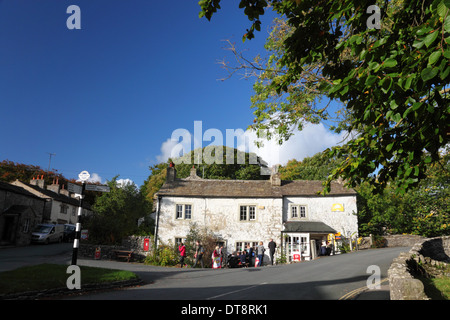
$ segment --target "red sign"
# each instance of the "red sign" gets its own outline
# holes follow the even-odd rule
[[[145,238],[144,240],[144,244],[143,247],[144,251],[149,251],[149,238]]]
[[[299,254],[294,254],[293,257],[293,261],[301,261],[301,255]]]
[[[101,248],[97,247],[99,248],[96,248],[95,253],[95,259],[97,260],[101,258]]]

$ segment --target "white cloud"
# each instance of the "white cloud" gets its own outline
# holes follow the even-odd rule
[[[306,157],[309,157],[328,148],[342,143],[347,133],[336,134],[330,131],[321,123],[319,124],[309,124],[305,125],[302,131],[295,130],[289,140],[280,145],[273,139],[269,141],[265,140],[261,148],[257,148],[254,142],[258,140],[255,132],[247,131],[246,134],[249,138],[249,142],[247,147],[239,146],[239,150],[254,152],[271,166],[278,164],[284,165],[291,159],[301,160]]]
[[[289,140],[280,145],[273,139],[268,141],[264,140],[263,146],[258,149],[254,142],[259,140],[254,131],[247,131],[242,135],[244,131],[240,129],[234,130],[236,138],[231,141],[227,141],[227,132],[220,132],[216,129],[209,129],[203,132],[203,136],[195,136],[196,145],[199,145],[198,141],[199,137],[203,139],[202,144],[203,147],[210,145],[210,139],[205,139],[205,133],[213,133],[217,139],[213,142],[220,142],[222,138],[223,143],[229,147],[234,147],[242,151],[255,153],[271,166],[278,164],[284,165],[291,159],[301,160],[306,157],[309,157],[328,148],[342,143],[346,136],[346,132],[339,134],[333,133],[321,123],[319,124],[309,124],[305,125],[302,131],[295,130]],[[156,158],[158,162],[164,162],[168,159],[180,156],[191,151],[193,146],[194,135],[185,129],[178,129],[173,132],[172,137],[163,142],[160,149],[161,153]]]
[[[135,184],[133,180],[126,178],[128,179],[118,179],[116,182],[118,187],[120,188],[127,185],[131,184]]]

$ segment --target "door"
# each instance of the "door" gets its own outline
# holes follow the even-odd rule
[[[286,255],[289,262],[295,261],[294,262],[306,260],[310,260],[310,254],[309,233],[291,233],[285,235],[285,241]]]

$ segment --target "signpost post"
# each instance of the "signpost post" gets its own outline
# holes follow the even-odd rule
[[[72,265],[76,265],[77,263],[77,257],[80,239],[81,231],[81,226],[80,219],[82,212],[83,199],[84,195],[85,186],[85,182],[89,179],[90,175],[87,171],[83,171],[79,174],[79,178],[82,182],[81,190],[79,190],[79,186],[76,185],[78,188],[71,187],[78,190],[76,191],[82,191],[78,194],[80,195],[79,202],[79,206],[78,210],[76,228],[76,232],[73,247],[72,261]]]
[[[75,184],[69,183],[68,186],[68,190],[75,193],[80,195],[76,227],[76,232],[73,246],[72,265],[76,265],[77,261],[77,257],[78,251],[81,235],[81,227],[80,218],[82,213],[82,209],[84,194],[84,190],[93,191],[106,192],[110,192],[110,188],[108,186],[94,185],[89,185],[85,182],[90,178],[90,174],[86,171],[82,171],[78,176],[82,183],[81,186]]]

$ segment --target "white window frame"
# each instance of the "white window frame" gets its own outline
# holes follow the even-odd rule
[[[193,205],[190,203],[179,203],[175,205],[175,220],[192,220],[193,209]],[[178,210],[181,208],[181,211]],[[185,209],[189,208],[188,209],[188,210]]]
[[[304,220],[308,219],[308,209],[307,205],[303,204],[289,204],[288,212],[290,221],[291,220]]]
[[[241,222],[252,222],[257,221],[257,205],[255,204],[240,204],[238,207],[238,221]],[[242,208],[245,208],[245,217],[243,217],[243,212]]]

